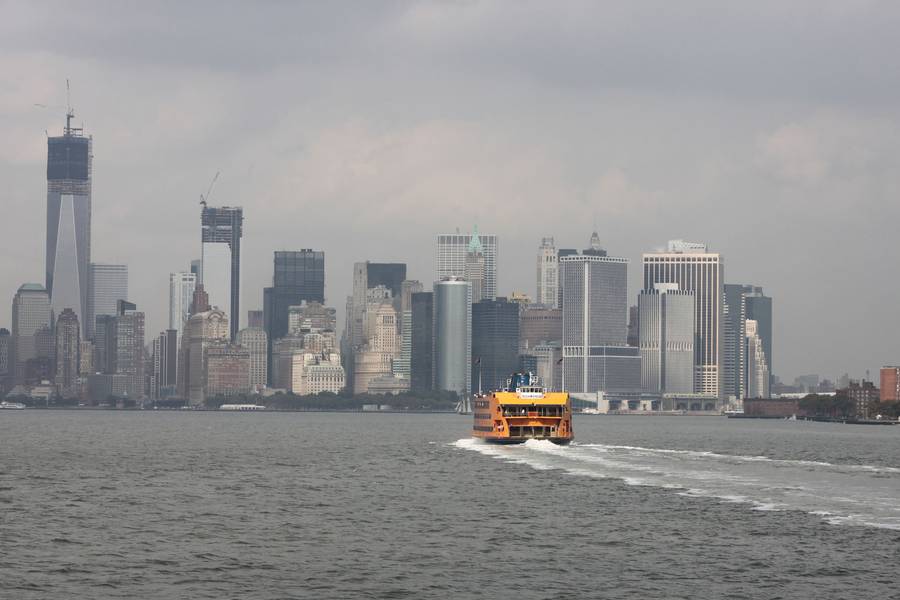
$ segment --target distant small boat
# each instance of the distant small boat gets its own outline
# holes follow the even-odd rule
[[[24,410],[26,407],[26,405],[21,403],[13,402],[2,401],[0,404],[0,409],[7,410]]]
[[[224,404],[219,407],[219,410],[226,411],[261,411],[266,409],[266,407],[262,405],[246,404]]]

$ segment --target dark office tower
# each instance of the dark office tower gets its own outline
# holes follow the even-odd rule
[[[55,383],[59,394],[64,398],[73,398],[78,396],[78,389],[80,338],[80,325],[76,315],[72,309],[66,307],[59,316],[56,322],[55,334],[56,342],[55,357],[56,361],[55,376]]]
[[[230,320],[230,332],[232,341],[236,336],[239,326],[240,274],[240,249],[243,221],[243,209],[239,207],[210,207],[203,203],[201,218],[202,261],[200,281],[209,295],[212,304],[222,307],[229,306],[227,313]],[[226,244],[229,252],[227,256],[221,251]]]
[[[640,318],[639,308],[637,305],[629,306],[627,333],[627,345],[634,347],[639,346]]]
[[[88,301],[88,268],[91,252],[91,186],[92,138],[83,136],[83,129],[70,126],[75,114],[70,110],[67,114],[64,136],[48,138],[47,182],[46,285],[54,314],[59,316],[65,308],[72,308],[79,320],[84,324]]]
[[[325,265],[324,252],[305,249],[297,251],[275,251],[274,258],[273,286],[264,289],[263,308],[264,328],[268,337],[268,374],[272,376],[272,343],[288,334],[288,307],[301,305],[303,301],[324,303],[325,275]]]
[[[10,374],[10,362],[11,354],[10,350],[11,342],[11,335],[9,330],[5,328],[0,328],[0,379]],[[2,385],[0,385],[0,389],[2,389]]]
[[[486,391],[502,389],[508,376],[517,371],[519,363],[519,304],[501,297],[494,300],[483,300],[472,305],[472,388],[478,390],[480,376],[481,390]]]
[[[325,272],[324,252],[306,249],[298,251],[275,251],[274,256],[273,286],[264,290],[264,319],[267,333],[271,341],[284,337],[288,331],[288,310],[290,306],[300,306],[303,301],[324,303]]]
[[[432,370],[433,336],[433,292],[419,292],[411,294],[411,307],[412,315],[411,322],[412,334],[411,343],[412,347],[410,367],[411,375],[411,390],[416,391],[425,391],[433,389]]]
[[[176,392],[177,358],[177,350],[178,330],[169,329],[160,333],[158,337],[153,341],[152,348],[151,397],[155,399],[162,399],[174,396]]]
[[[115,374],[115,368],[113,363],[115,354],[115,315],[98,315],[96,318],[94,332],[94,369],[97,373],[108,374]]]
[[[405,263],[378,263],[366,262],[366,289],[371,289],[381,285],[390,290],[393,298],[399,299],[401,295],[402,282],[406,279],[406,274],[407,268]]]

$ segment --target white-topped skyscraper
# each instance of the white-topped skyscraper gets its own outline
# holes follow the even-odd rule
[[[83,129],[70,126],[75,113],[70,109],[66,116],[66,126],[62,137],[48,137],[47,181],[47,218],[45,267],[46,287],[54,314],[58,317],[65,308],[71,308],[81,324],[83,333],[87,331],[86,320],[89,291],[89,270],[91,246],[92,138],[83,136]]]
[[[553,237],[544,237],[541,242],[537,256],[537,284],[535,302],[549,308],[558,308],[559,282],[559,273],[558,256]]]
[[[693,292],[695,316],[694,357],[694,392],[722,398],[723,388],[723,363],[724,353],[723,340],[724,262],[721,254],[709,252],[704,244],[674,240],[668,242],[667,250],[643,254],[643,290],[654,291],[656,284],[676,283],[680,290]]]
[[[478,239],[483,257],[483,272],[482,295],[484,299],[495,299],[497,294],[497,277],[498,239],[496,235],[490,234],[479,234],[476,227],[473,234],[462,234],[458,232],[451,234],[439,234],[436,239],[435,262],[435,280],[440,281],[445,278],[452,277],[465,279],[467,258],[474,237]]]

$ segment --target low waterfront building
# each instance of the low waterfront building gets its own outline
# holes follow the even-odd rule
[[[880,399],[880,393],[878,388],[874,386],[873,382],[864,380],[860,381],[851,380],[846,388],[837,391],[838,394],[844,393],[851,401],[855,410],[856,417],[859,419],[869,419],[871,406]]]

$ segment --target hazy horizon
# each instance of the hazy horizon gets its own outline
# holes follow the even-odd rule
[[[802,373],[859,376],[900,360],[900,341],[888,332],[900,283],[879,273],[883,259],[898,255],[893,225],[900,216],[900,69],[895,61],[900,4],[861,1],[724,4],[713,2],[598,5],[592,2],[392,2],[365,4],[222,3],[82,3],[77,6],[5,2],[0,31],[0,65],[7,76],[0,88],[0,174],[6,225],[0,275],[0,325],[10,327],[10,304],[19,284],[44,281],[47,135],[59,135],[65,122],[66,78],[70,79],[76,120],[94,139],[92,261],[128,264],[131,301],[147,313],[147,341],[168,324],[168,273],[186,270],[199,253],[199,201],[216,172],[220,173],[209,204],[244,206],[242,313],[262,306],[262,288],[271,283],[273,250],[311,248],[325,250],[327,303],[342,317],[355,261],[407,262],[409,279],[433,281],[435,234],[473,228],[499,235],[498,293],[535,292],[535,256],[542,237],[553,236],[558,247],[586,247],[594,226],[609,254],[629,258],[630,304],[639,291],[641,253],[662,247],[669,238],[701,241],[724,256],[726,282],[760,285],[774,299],[774,373],[789,382]]]

